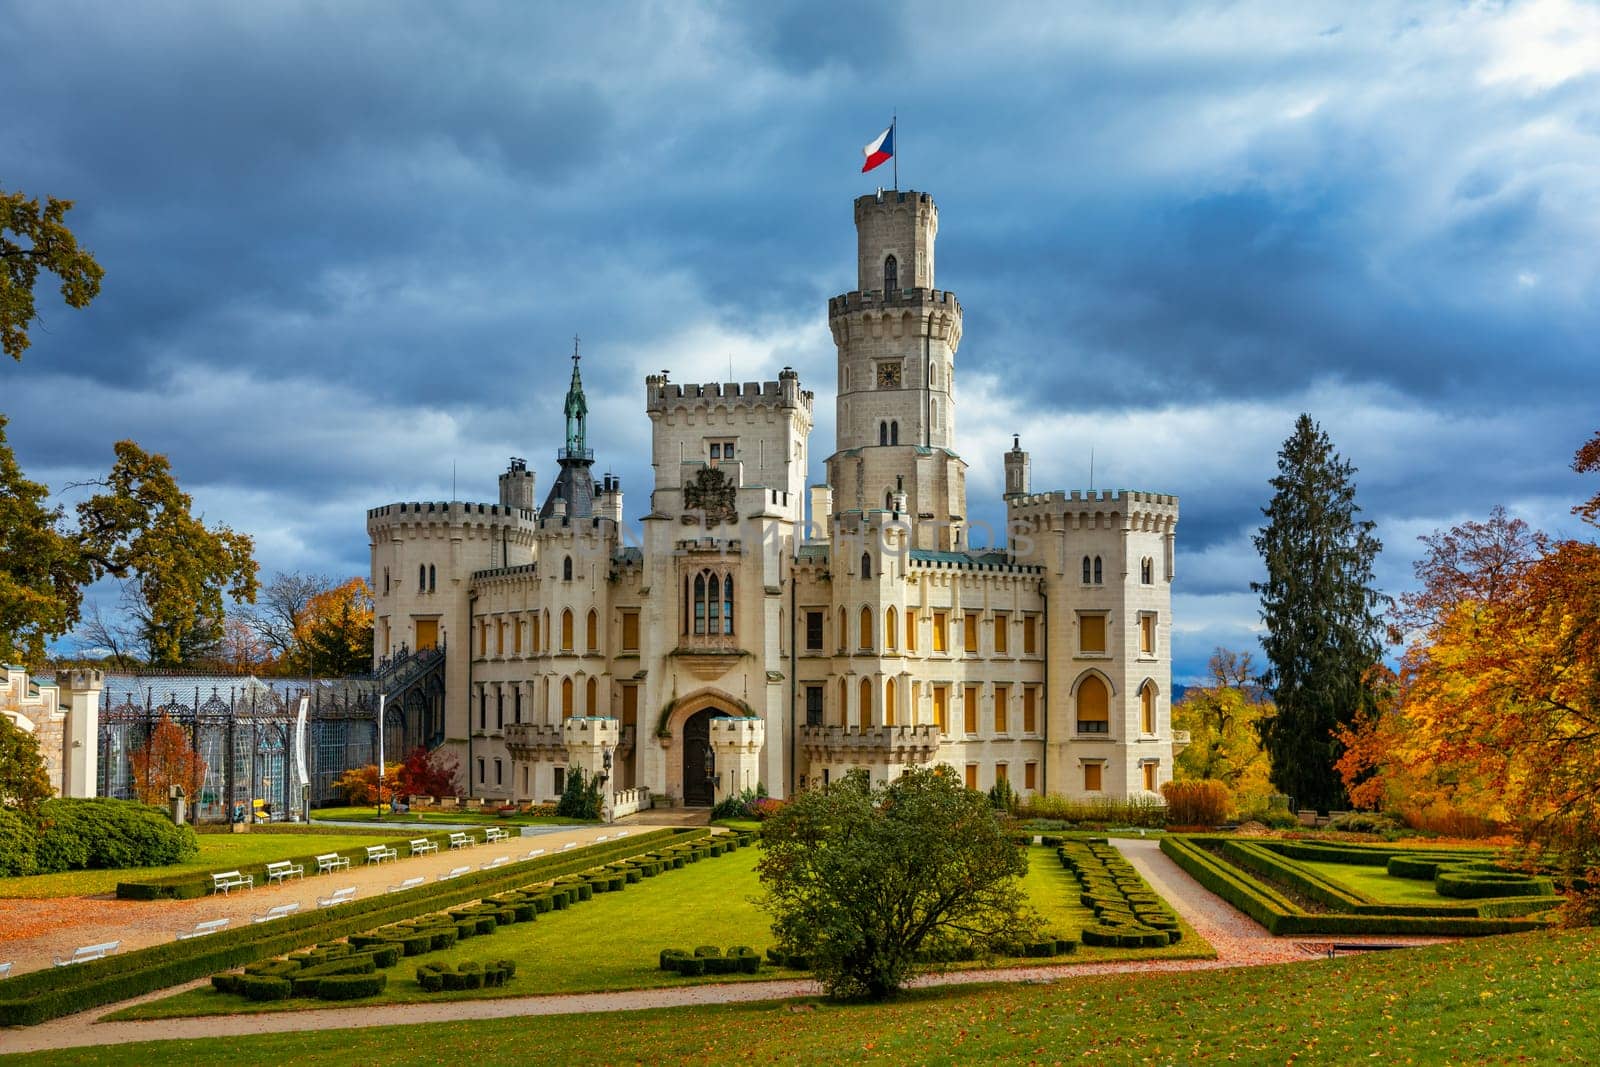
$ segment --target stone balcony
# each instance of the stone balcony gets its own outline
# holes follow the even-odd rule
[[[505,744],[514,760],[534,762],[549,761],[564,762],[568,755],[563,725],[517,723],[507,725],[504,729]],[[630,725],[620,727],[615,753],[617,758],[625,758],[632,752],[635,742],[636,728]]]
[[[862,764],[921,764],[931,762],[936,755],[940,742],[939,728],[932,724],[869,727],[864,732],[836,726],[802,726],[799,730],[799,748],[810,759],[831,763],[842,762]]]

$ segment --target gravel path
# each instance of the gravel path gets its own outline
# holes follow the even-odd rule
[[[820,994],[820,986],[808,979],[781,980],[647,990],[370,1006],[297,1012],[87,1024],[123,1007],[172,995],[175,988],[30,1028],[0,1031],[0,1052],[6,1053],[144,1041],[518,1017],[632,1011],[672,1007],[749,1002]],[[1218,953],[1216,960],[1139,960],[957,971],[917,980],[916,986],[948,986],[992,982],[1056,982],[1104,974],[1198,971],[1309,960],[1325,953],[1328,943],[1275,938],[1254,922],[1210,893],[1160,851],[1154,839],[1119,839],[1112,842],[1157,891]],[[1451,938],[1385,938],[1384,944],[1422,944]],[[487,858],[488,848],[473,850]],[[588,841],[601,832],[592,828]],[[407,863],[428,864],[427,858]]]

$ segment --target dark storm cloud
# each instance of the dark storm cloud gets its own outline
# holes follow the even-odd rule
[[[1274,453],[1299,410],[1311,410],[1359,467],[1367,511],[1396,531],[1384,580],[1404,582],[1415,534],[1505,503],[1550,526],[1577,492],[1566,463],[1593,423],[1581,400],[1600,389],[1593,171],[1600,134],[1582,9],[1554,5],[1556,33],[1520,9],[1371,9],[1354,24],[1335,6],[838,5],[369,5],[234,7],[22,3],[0,24],[0,187],[76,198],[72,226],[109,272],[102,297],[84,313],[47,300],[25,363],[0,367],[0,406],[26,468],[58,485],[102,470],[117,436],[166,452],[212,515],[257,532],[266,567],[362,570],[365,506],[405,498],[490,497],[506,455],[527,455],[548,486],[573,333],[583,334],[596,446],[642,512],[651,482],[640,376],[667,366],[678,380],[765,377],[789,363],[819,395],[814,469],[831,449],[833,371],[824,300],[855,285],[850,202],[891,175],[859,175],[859,147],[900,109],[901,186],[931,189],[940,201],[939,284],[956,289],[966,309],[958,419],[981,518],[999,521],[994,469],[1010,432],[1026,431],[1043,484],[1079,486],[1092,449],[1106,479],[1183,495],[1181,610],[1193,613],[1178,649],[1180,676],[1203,667],[1210,635],[1248,632],[1239,601]]]

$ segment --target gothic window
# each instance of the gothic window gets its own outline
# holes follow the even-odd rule
[[[860,650],[869,651],[873,648],[872,617],[871,607],[863,606],[860,613],[859,628]]]
[[[1141,583],[1145,585],[1153,584],[1153,562],[1150,557],[1145,557],[1141,563]]]
[[[434,565],[430,564],[428,568],[428,592],[433,593],[436,589],[436,570]]]
[[[847,678],[840,677],[838,685],[838,707],[837,712],[838,720],[837,725],[842,728],[848,726],[848,700],[849,688]]]
[[[1109,732],[1109,692],[1098,676],[1088,675],[1080,684],[1077,695],[1077,733],[1094,733],[1105,734]]]
[[[885,690],[885,699],[883,715],[883,723],[887,726],[894,726],[896,722],[895,712],[897,697],[897,690],[895,678],[891,677],[886,681]]]
[[[732,635],[734,631],[734,585],[732,575],[725,577],[723,584],[723,610],[722,614],[724,635]]]
[[[838,652],[842,654],[846,652],[847,644],[847,613],[845,607],[840,607],[838,611],[837,641],[838,645]]]
[[[884,629],[885,633],[884,648],[890,651],[896,650],[898,646],[898,618],[896,609],[892,605],[886,609],[884,617]]]
[[[600,717],[600,713],[598,693],[598,683],[596,678],[592,677],[587,681],[586,692],[586,704],[585,708],[586,714],[592,717]]]
[[[858,730],[864,734],[872,723],[873,687],[872,679],[862,677],[859,687]]]
[[[598,651],[598,615],[592,608],[587,617],[586,630],[586,649],[590,652]]]
[[[564,609],[561,618],[561,652],[573,652],[574,644],[574,617],[570,609]]]
[[[898,267],[896,257],[889,254],[884,263],[884,282],[883,287],[886,294],[898,290]]]
[[[571,677],[562,678],[561,689],[561,716],[563,720],[572,718],[574,714],[573,699],[573,685]]]
[[[734,635],[735,618],[734,605],[734,582],[731,575],[724,576],[706,569],[697,574],[689,587],[691,606],[691,632],[697,636]]]
[[[573,565],[571,556],[564,557],[563,568],[563,581],[571,581],[573,578]]]
[[[889,444],[889,431],[887,422],[880,422],[880,427],[879,442],[880,446],[885,446]]]
[[[1102,558],[1097,555],[1094,559],[1093,569],[1094,571],[1094,584],[1103,584]]]
[[[1145,734],[1155,734],[1155,691],[1154,682],[1146,681],[1140,690],[1141,726],[1141,732]]]
[[[898,426],[897,420],[889,422],[889,439],[888,443],[892,445],[898,445],[899,441]]]
[[[426,576],[426,564],[419,564],[418,593],[425,592],[427,587]]]
[[[1088,584],[1091,582],[1092,572],[1091,568],[1092,566],[1090,557],[1086,555],[1082,559],[1081,572],[1081,580],[1083,584]]]
[[[863,553],[861,560],[860,576],[864,579],[870,579],[872,576],[872,565],[871,558],[869,553]]]
[[[884,510],[889,511],[894,511],[894,495],[893,490],[886,490],[884,501]]]

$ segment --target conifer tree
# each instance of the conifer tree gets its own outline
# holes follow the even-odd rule
[[[1260,721],[1261,738],[1272,762],[1271,782],[1302,806],[1324,810],[1346,806],[1344,787],[1335,766],[1342,749],[1335,733],[1372,707],[1373,698],[1366,675],[1380,659],[1380,596],[1372,587],[1372,564],[1382,545],[1373,534],[1374,523],[1359,519],[1353,465],[1336,454],[1330,439],[1306,413],[1301,415],[1279,454],[1272,501],[1262,510],[1267,520],[1253,540],[1266,565],[1267,581],[1251,585],[1261,599],[1261,617],[1267,631],[1261,642],[1269,665],[1262,682],[1273,692],[1277,713]]]

